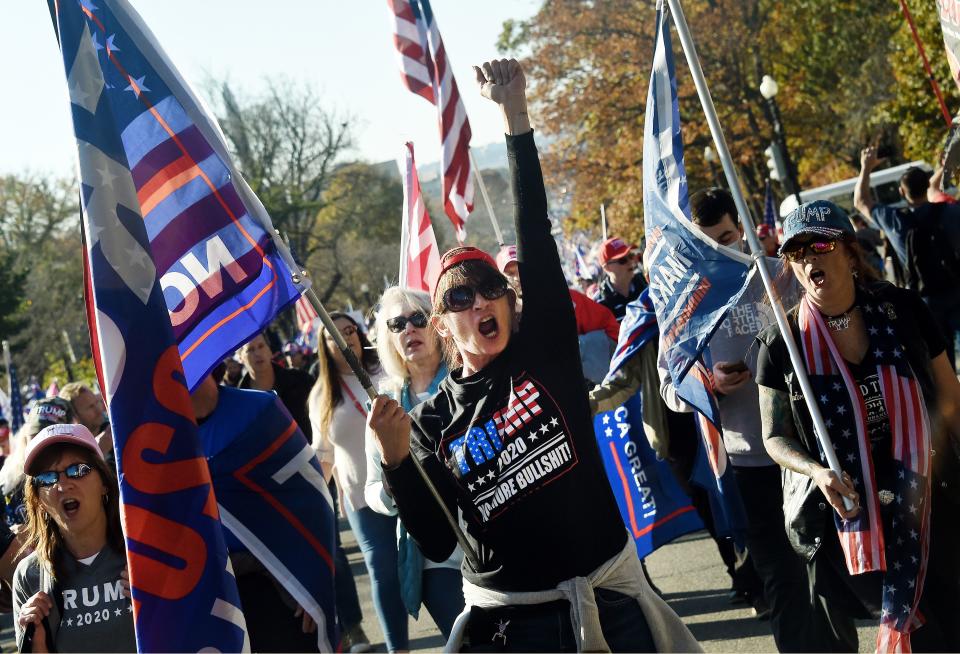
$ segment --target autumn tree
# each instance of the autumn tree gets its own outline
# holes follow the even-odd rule
[[[791,153],[797,165],[801,186],[819,185],[854,174],[858,150],[864,143],[879,139],[898,145],[905,132],[930,133],[929,118],[938,115],[925,106],[912,113],[898,108],[910,96],[909,88],[898,83],[899,37],[903,26],[896,4],[885,0],[809,0],[787,3],[770,0],[712,0],[684,6],[725,135],[746,192],[758,207],[767,175],[763,151],[773,137],[771,115],[758,89],[763,74],[770,74],[779,82],[778,102]],[[574,226],[595,225],[598,204],[605,202],[613,230],[635,238],[642,232],[642,134],[655,27],[652,0],[545,0],[539,12],[526,22],[506,22],[499,44],[502,51],[524,55],[538,127],[555,138],[544,158],[548,179],[555,184],[574,188],[572,210]],[[687,171],[691,189],[713,183],[713,177],[702,151],[712,141],[677,38],[673,38]]]

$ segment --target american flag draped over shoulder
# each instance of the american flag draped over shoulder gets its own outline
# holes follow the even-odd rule
[[[474,191],[469,150],[471,131],[465,108],[458,89],[429,0],[387,0],[394,17],[394,39],[398,54],[402,81],[407,88],[437,106],[441,136],[444,210],[456,229],[458,242],[463,243],[466,237],[465,223],[474,205]]]
[[[819,408],[834,437],[834,448],[842,467],[849,473],[862,501],[859,514],[846,522],[833,513],[850,575],[883,570],[882,617],[877,642],[877,652],[910,652],[910,633],[925,622],[917,609],[926,573],[929,545],[931,431],[922,393],[893,325],[897,315],[892,304],[869,301],[860,304],[871,344],[861,367],[865,369],[874,367],[889,422],[889,446],[881,440],[873,447],[868,429],[868,409],[860,386],[834,344],[819,312],[804,297],[798,317],[804,359]],[[892,467],[879,475],[877,463],[892,456]]]
[[[415,162],[413,144],[409,142],[405,144],[402,159],[398,160],[403,185],[404,197],[399,284],[405,288],[429,293],[431,281],[436,279],[440,269],[440,258],[437,241],[421,190]]]

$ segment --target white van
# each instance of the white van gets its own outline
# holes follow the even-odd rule
[[[924,161],[913,162],[875,171],[870,175],[870,184],[879,203],[900,206],[905,204],[899,193],[899,180],[909,167],[917,167],[928,172],[932,172],[932,167]],[[849,212],[853,212],[853,192],[859,178],[856,177],[811,189],[805,189],[800,192],[801,198],[805,203],[817,200],[829,200]],[[780,204],[780,217],[784,218],[794,209],[798,206],[794,195],[790,195]]]

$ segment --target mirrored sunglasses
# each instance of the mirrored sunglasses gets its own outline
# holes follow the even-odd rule
[[[415,328],[421,329],[427,326],[428,320],[427,316],[421,311],[417,311],[409,316],[405,316],[401,315],[387,320],[386,324],[389,330],[393,333],[400,333],[404,331],[408,322],[412,324]]]
[[[788,260],[794,262],[800,262],[806,257],[808,252],[815,255],[820,255],[835,251],[837,244],[837,240],[831,240],[827,241],[815,241],[797,245],[797,247],[784,251],[783,256]]]
[[[62,471],[52,470],[44,471],[32,476],[32,480],[34,485],[41,488],[50,487],[56,484],[59,480],[60,474],[64,474],[67,478],[74,479],[79,479],[88,475],[94,469],[86,463],[77,463],[69,466]]]
[[[447,290],[443,295],[443,303],[446,311],[459,312],[469,309],[474,305],[477,292],[486,299],[491,301],[501,298],[507,293],[508,285],[504,280],[495,280],[476,287],[465,285],[456,286]]]

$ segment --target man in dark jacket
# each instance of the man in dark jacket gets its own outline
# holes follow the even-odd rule
[[[308,413],[307,400],[314,381],[309,374],[299,370],[283,368],[273,362],[273,353],[264,335],[260,334],[244,345],[236,352],[245,369],[237,387],[243,389],[251,389],[275,392],[281,400],[309,441],[313,439]]]
[[[638,271],[638,260],[633,251],[635,247],[618,238],[614,237],[603,242],[599,257],[604,276],[599,286],[595,300],[610,309],[618,321],[624,317],[627,304],[636,299],[647,285],[642,273]]]

